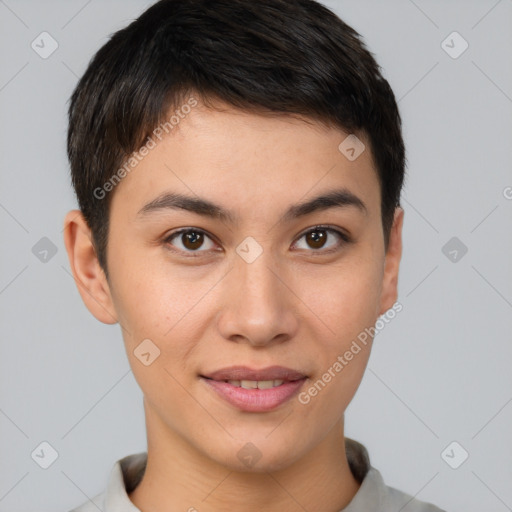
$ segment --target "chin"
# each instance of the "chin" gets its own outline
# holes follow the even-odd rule
[[[298,448],[298,442],[293,442],[291,437],[284,438],[276,436],[276,438],[270,441],[264,437],[267,434],[256,436],[245,436],[246,442],[235,440],[223,449],[214,453],[208,449],[206,453],[219,464],[232,471],[244,473],[264,473],[280,471],[286,469],[299,459],[301,451]]]

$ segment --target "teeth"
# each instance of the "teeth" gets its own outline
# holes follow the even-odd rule
[[[258,384],[258,389],[269,389],[273,387],[274,387],[274,381],[270,380],[266,380],[268,381],[259,381]]]
[[[256,381],[245,380],[241,380],[241,387],[247,389],[254,389],[258,388],[258,382]]]
[[[282,380],[268,380],[264,381],[238,380],[230,380],[226,382],[236,387],[241,387],[245,389],[268,389],[282,385],[284,381]]]

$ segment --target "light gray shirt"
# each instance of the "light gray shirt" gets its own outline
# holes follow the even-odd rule
[[[345,438],[347,457],[350,468],[355,478],[362,484],[351,501],[341,512],[445,512],[435,506],[416,499],[410,495],[386,485],[379,471],[370,465],[369,457],[366,448],[361,444],[351,439]],[[104,512],[141,512],[130,500],[128,494],[134,490],[141,480],[145,470],[147,459],[147,452],[142,452],[135,454],[129,455],[117,461],[112,469],[107,486],[104,492],[70,512],[98,512],[98,507]]]

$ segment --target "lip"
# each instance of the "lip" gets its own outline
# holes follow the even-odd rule
[[[307,376],[306,375],[292,369],[280,366],[273,366],[261,369],[255,369],[245,366],[232,366],[215,371],[201,376],[215,381],[236,380],[253,380],[257,381],[266,380],[275,380],[294,381],[302,379]]]
[[[221,369],[207,375],[201,375],[201,380],[218,395],[234,407],[245,412],[267,412],[275,409],[289,400],[297,394],[307,379],[306,375],[288,368],[277,366],[270,367],[258,370],[243,366],[238,366]],[[270,380],[283,380],[284,382],[279,386],[267,389],[247,389],[230,384],[227,380],[251,380],[255,381]]]

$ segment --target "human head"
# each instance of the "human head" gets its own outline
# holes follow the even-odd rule
[[[161,2],[150,8],[137,22],[117,34],[98,53],[75,92],[71,105],[70,156],[79,163],[72,171],[79,198],[90,201],[79,220],[68,219],[65,237],[72,270],[86,305],[104,323],[120,322],[132,371],[144,393],[148,440],[161,451],[186,445],[187,457],[240,469],[236,449],[248,439],[266,455],[258,471],[285,468],[309,454],[335,431],[361,380],[368,358],[371,339],[357,347],[352,344],[396,301],[398,268],[401,252],[401,214],[397,207],[403,173],[399,115],[389,85],[377,74],[377,66],[352,31],[320,5],[310,1],[276,2]],[[226,366],[243,365],[260,370],[276,364],[297,370],[309,386],[336,370],[336,360],[342,368],[318,397],[261,414],[235,410],[206,389],[209,374]],[[103,199],[95,196],[132,152],[154,141],[155,131],[175,113],[177,122],[137,164]],[[191,255],[171,248],[182,225],[198,225],[219,247]],[[314,221],[341,226],[330,252],[295,249]],[[109,215],[108,248],[101,267],[109,271],[108,282],[100,273],[90,242],[105,225]],[[354,133],[368,148],[352,162],[337,149],[348,133]],[[312,195],[344,189],[337,199],[343,207],[327,209],[329,197],[310,203]],[[228,210],[239,222],[216,219],[216,209],[198,201],[196,195]],[[157,346],[159,356],[146,368],[137,353]],[[178,210],[169,207],[169,193],[189,195]],[[223,15],[232,28],[227,39],[217,20]],[[252,246],[262,250],[251,262],[242,257]],[[278,34],[290,30],[287,18],[295,28],[287,38]],[[110,169],[98,178],[90,170]],[[192,243],[203,242],[204,235],[194,237]],[[322,235],[314,243],[333,240]]]
[[[69,110],[68,150],[73,183],[81,210],[91,230],[99,263],[108,276],[106,260],[109,226],[109,207],[123,166],[132,154],[142,147],[160,123],[167,121],[168,113],[178,110],[192,95],[206,104],[218,99],[241,110],[269,115],[296,114],[367,137],[381,188],[381,210],[384,239],[387,243],[395,209],[399,204],[405,166],[405,154],[400,117],[393,93],[373,57],[355,31],[324,6],[313,0],[219,0],[214,3],[204,0],[161,0],[146,11],[135,21],[115,34],[95,55],[73,93]]]

